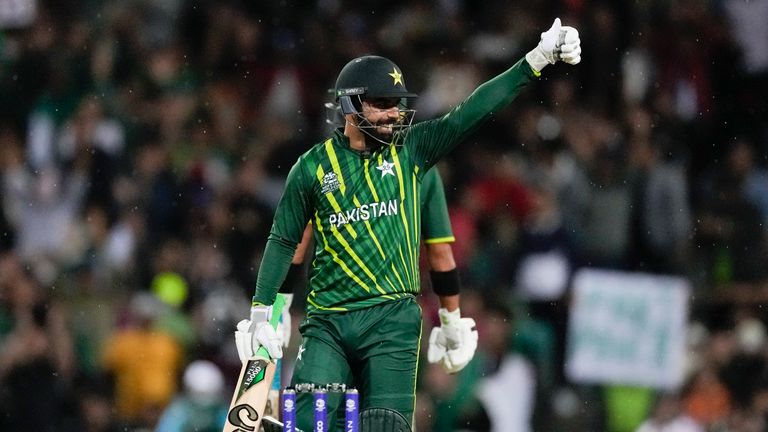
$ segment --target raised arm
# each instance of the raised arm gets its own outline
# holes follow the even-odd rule
[[[415,125],[411,132],[414,144],[413,149],[416,160],[423,169],[428,169],[491,116],[509,105],[526,85],[541,74],[541,70],[546,66],[561,61],[574,65],[580,62],[581,49],[578,31],[572,27],[562,26],[558,17],[549,30],[541,34],[541,39],[538,45],[510,68],[481,85],[466,99],[442,117]]]

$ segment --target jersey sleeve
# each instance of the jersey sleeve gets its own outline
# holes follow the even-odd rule
[[[415,162],[423,170],[427,170],[431,167],[441,158],[491,116],[511,103],[525,86],[535,77],[533,70],[523,58],[510,68],[504,72],[481,85],[466,99],[446,114],[439,118],[415,124],[410,132],[409,139]]]
[[[446,198],[443,183],[436,167],[427,171],[422,181],[421,206],[421,224],[423,241],[428,244],[441,243],[451,243],[455,241],[450,222]]]
[[[271,305],[274,301],[276,295],[288,272],[297,244],[301,241],[304,229],[310,218],[312,208],[312,185],[305,174],[301,158],[292,168],[288,175],[284,192],[278,204],[259,270],[253,302],[260,304]]]

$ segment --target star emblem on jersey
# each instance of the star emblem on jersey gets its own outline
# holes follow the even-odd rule
[[[382,163],[375,168],[380,171],[382,175],[382,178],[387,175],[390,175],[395,176],[394,169],[395,164],[387,161],[382,161]]]
[[[404,85],[402,79],[402,74],[395,68],[393,68],[393,72],[388,74],[390,76],[393,78],[393,85],[397,85],[399,83],[401,86]]]

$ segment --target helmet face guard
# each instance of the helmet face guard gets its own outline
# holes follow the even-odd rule
[[[343,116],[352,115],[356,117],[357,121],[355,126],[369,137],[381,144],[392,144],[401,143],[413,122],[415,110],[406,108],[408,99],[417,98],[416,94],[407,91],[403,76],[399,68],[391,60],[377,56],[363,56],[352,60],[341,71],[337,79],[335,89],[336,100]],[[377,99],[398,99],[396,106],[399,114],[396,121],[384,124],[372,124],[363,112],[363,102]],[[382,134],[377,131],[382,127],[390,127],[391,134]]]
[[[374,124],[370,120],[362,110],[354,110],[345,112],[345,105],[352,105],[353,110],[357,104],[363,105],[361,96],[346,96],[340,99],[340,107],[342,114],[354,116],[357,120],[355,125],[360,131],[380,144],[402,144],[413,122],[415,115],[415,109],[408,109],[406,99],[400,99],[396,105],[398,116],[394,121]],[[392,132],[388,133],[380,133],[379,129],[383,127],[387,128]],[[389,110],[393,108],[379,109],[382,111]],[[356,98],[356,103],[351,99]],[[378,108],[371,108],[375,110]]]

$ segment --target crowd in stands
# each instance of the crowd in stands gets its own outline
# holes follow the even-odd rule
[[[417,121],[443,114],[484,81],[518,61],[557,16],[580,31],[583,53],[580,66],[550,68],[507,109],[498,113],[440,163],[456,238],[454,250],[464,286],[462,313],[477,320],[481,342],[475,360],[457,376],[425,363],[420,371],[416,424],[417,431],[654,431],[673,423],[678,431],[768,431],[768,315],[761,303],[768,298],[768,0],[541,1],[395,0],[242,1],[238,0],[0,0],[0,432],[218,431],[240,366],[233,339],[234,323],[246,317],[262,252],[286,174],[298,156],[330,132],[325,106],[339,68],[354,57],[375,52],[399,64],[410,89],[417,92]],[[563,372],[570,275],[584,267],[679,276],[691,281],[686,380],[680,388],[668,390],[572,383]],[[425,279],[423,297],[427,328],[435,324],[434,302]],[[509,408],[502,417],[491,395],[509,397]],[[300,338],[294,336],[284,367],[289,368]],[[300,322],[304,303],[295,301],[293,322]]]

